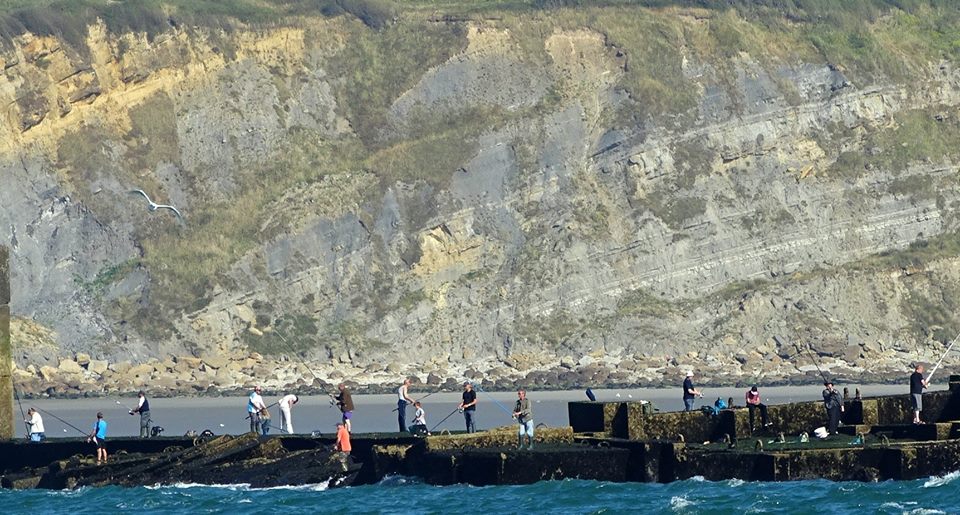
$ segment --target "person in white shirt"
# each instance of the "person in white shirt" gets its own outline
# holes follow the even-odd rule
[[[38,443],[45,439],[45,430],[42,418],[35,408],[30,407],[26,414],[28,418],[24,421],[29,425],[30,441],[33,443]]]
[[[397,390],[398,398],[397,408],[398,414],[399,432],[404,432],[406,429],[406,421],[405,417],[406,411],[406,406],[413,403],[415,401],[408,396],[408,388],[411,383],[410,379],[406,378]]]
[[[414,418],[412,424],[409,429],[410,432],[416,435],[428,435],[430,434],[427,428],[425,417],[425,412],[420,401],[415,401],[413,405],[416,409]]]
[[[281,413],[281,426],[280,430],[289,434],[293,434],[294,431],[292,423],[292,417],[291,412],[292,406],[298,402],[298,396],[293,394],[289,394],[281,398],[279,402],[278,402]]]
[[[247,409],[250,422],[250,432],[258,433],[258,429],[267,429],[261,425],[261,412],[266,410],[266,407],[260,394],[262,390],[260,386],[256,386],[249,396]]]

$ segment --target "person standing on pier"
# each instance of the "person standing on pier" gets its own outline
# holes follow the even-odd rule
[[[532,405],[526,397],[526,393],[523,388],[518,391],[518,399],[515,405],[513,416],[519,424],[518,444],[518,448],[522,448],[523,444],[524,436],[527,436],[528,450],[533,450],[534,434],[534,424],[532,412]]]
[[[342,421],[347,431],[348,432],[352,432],[351,421],[354,404],[352,400],[352,396],[349,390],[344,383],[338,384],[339,394],[334,398],[338,407],[342,413]]]
[[[256,433],[262,431],[261,417],[261,413],[267,409],[261,396],[262,390],[260,386],[256,386],[248,398],[248,407],[247,405],[248,417],[250,420],[250,432]]]
[[[35,408],[32,407],[27,410],[27,418],[25,421],[29,426],[29,438],[31,443],[41,443],[45,438],[45,430],[42,418]]]
[[[924,368],[922,364],[916,364],[915,370],[910,377],[910,387],[911,401],[914,415],[913,420],[913,424],[923,424],[920,418],[920,414],[922,410],[922,400],[923,390],[928,387],[928,383],[923,376]]]
[[[92,432],[88,435],[87,442],[91,442],[95,444],[97,448],[97,464],[105,464],[107,461],[107,451],[105,445],[105,440],[107,433],[107,423],[103,418],[103,413],[98,411],[96,421]]]
[[[477,394],[473,389],[471,383],[468,381],[464,383],[464,391],[462,395],[462,401],[458,408],[463,412],[465,420],[467,433],[472,433],[476,432],[475,423],[475,413],[477,401]]]
[[[408,389],[411,383],[410,378],[405,378],[401,386],[397,389],[398,399],[397,407],[398,415],[399,432],[404,432],[406,429],[406,421],[405,417],[407,404],[413,404],[414,400],[408,396]]]
[[[834,382],[828,381],[824,383],[825,388],[822,393],[822,395],[827,416],[827,428],[828,434],[832,435],[837,434],[837,430],[844,407],[840,394],[834,387]]]
[[[129,415],[140,414],[140,438],[148,438],[150,435],[150,406],[143,390],[138,392],[138,403],[137,407],[129,411]]]
[[[694,407],[694,401],[696,397],[703,397],[703,394],[699,390],[695,388],[692,382],[694,375],[693,371],[687,371],[683,386],[683,398],[685,409],[685,411],[692,411]]]
[[[762,427],[767,427],[773,424],[768,421],[768,415],[767,406],[761,402],[761,397],[758,391],[758,385],[753,385],[751,389],[746,392],[745,401],[749,411],[749,422],[752,433],[754,429],[755,412],[759,409],[761,419]]]
[[[292,408],[299,400],[297,395],[289,394],[279,400],[278,403],[281,414],[281,426],[280,430],[289,434],[293,434],[294,431],[292,423]]]

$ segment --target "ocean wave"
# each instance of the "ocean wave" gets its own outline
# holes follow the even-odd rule
[[[671,510],[676,511],[682,510],[689,507],[694,505],[695,503],[691,501],[684,497],[678,496],[672,496],[670,502],[670,506]]]
[[[400,486],[423,483],[416,478],[400,475],[387,475],[377,483],[376,486]]]
[[[738,479],[734,478],[736,479],[731,479],[724,482],[728,485],[728,486],[734,488],[739,487],[747,483],[743,479]]]
[[[694,476],[690,478],[689,477],[689,481],[703,482],[707,481],[706,480],[704,476],[701,476],[697,475],[699,476]]]
[[[934,488],[942,486],[949,484],[960,477],[960,471],[955,471],[942,476],[935,476],[928,478],[924,484],[923,483],[923,488]]]
[[[219,489],[223,489],[231,491],[263,491],[278,490],[301,491],[326,491],[329,487],[329,480],[320,483],[300,485],[286,485],[270,487],[253,487],[248,483],[226,484],[177,483],[166,485],[157,484],[144,487],[151,490],[180,489],[193,489],[198,488]]]
[[[904,512],[905,514],[914,515],[946,515],[946,512],[944,511],[933,509],[917,508],[908,512]]]

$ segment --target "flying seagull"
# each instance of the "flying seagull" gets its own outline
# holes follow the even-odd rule
[[[181,220],[183,219],[182,214],[175,207],[170,205],[158,204],[152,201],[148,195],[141,189],[135,189],[137,190],[132,190],[128,193],[142,195],[149,203],[148,209],[152,212],[161,209],[168,209],[174,212],[175,215]]]

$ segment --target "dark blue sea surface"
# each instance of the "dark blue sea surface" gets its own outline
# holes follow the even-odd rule
[[[86,488],[75,491],[0,491],[0,503],[6,513],[108,514],[113,513],[158,514],[178,513],[311,514],[323,513],[358,514],[456,513],[595,514],[634,513],[719,514],[743,513],[810,514],[960,514],[960,471],[943,476],[922,480],[872,483],[813,481],[774,483],[755,483],[736,480],[713,482],[694,479],[666,484],[610,483],[572,480],[543,482],[524,486],[473,487],[464,485],[436,487],[403,477],[387,478],[378,485],[333,489],[320,485],[287,488],[251,489],[243,485],[210,486],[184,485],[125,489],[117,487]]]

